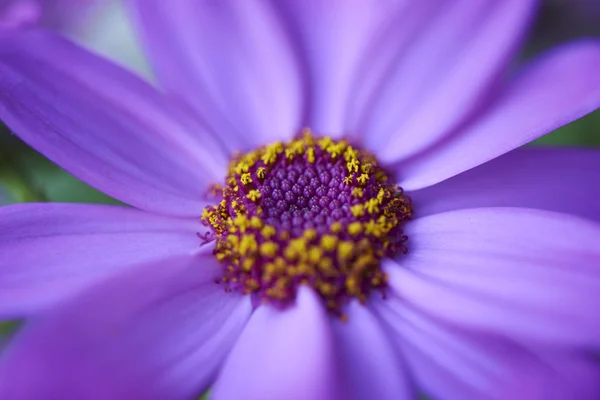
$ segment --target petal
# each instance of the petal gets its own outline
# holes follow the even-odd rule
[[[209,184],[221,180],[226,170],[225,154],[206,136],[200,136],[203,127],[176,108],[154,89],[126,71],[50,33],[39,31],[29,31],[13,35],[0,42],[0,118],[18,135],[30,145],[79,178],[112,196],[142,209],[175,215],[200,215],[203,205],[200,200],[205,193]]]
[[[6,31],[15,29],[24,28],[37,23],[42,16],[42,8],[38,1],[31,0],[8,1],[4,0],[0,2],[0,31]]]
[[[600,204],[597,200],[600,196],[600,177],[597,172],[600,168],[600,152],[593,150],[558,148],[530,148],[516,150],[433,186],[409,193],[418,217],[457,209],[500,206],[534,208],[566,213],[600,221]]]
[[[102,0],[33,0],[42,7],[41,23],[53,29],[59,29],[68,32],[72,31],[75,32],[81,31],[81,29],[86,22],[89,22],[89,17],[101,10],[100,4],[108,2]],[[29,2],[29,0],[20,0],[20,2]]]
[[[584,354],[561,352],[553,350],[544,354],[544,359],[533,353],[506,340],[458,330],[427,317],[404,305],[399,297],[377,304],[376,308],[389,331],[390,337],[397,346],[397,351],[405,357],[416,382],[426,393],[440,400],[449,399],[472,400],[488,399],[493,400],[569,400],[573,398],[591,400],[600,394],[599,387],[600,368]]]
[[[198,256],[177,259],[137,267],[97,284],[85,293],[65,303],[28,324],[10,345],[0,366],[0,397],[25,399],[48,398],[91,399],[185,399],[200,395],[215,378],[221,364],[245,325],[252,308],[249,297],[225,293],[221,285],[215,284],[214,278],[219,269],[214,258]]]
[[[183,99],[200,113],[212,131],[221,138],[231,150],[244,150],[256,145],[290,137],[299,130],[302,107],[302,90],[300,73],[290,41],[283,33],[283,27],[268,2],[189,0],[166,2],[162,0],[132,0],[133,11],[141,31],[143,40],[160,82],[167,91]]]
[[[350,113],[358,118],[352,130],[364,134],[365,144],[387,160],[404,159],[424,149],[447,134],[480,104],[509,62],[533,13],[536,0],[510,0],[498,2],[488,2],[476,0],[461,0],[449,2],[426,0],[417,2],[406,2],[407,6],[387,31],[383,31],[361,69],[357,99],[361,100]]]
[[[178,219],[156,215],[128,208],[114,206],[62,204],[20,204],[0,208],[0,318],[23,316],[47,307],[102,278],[116,273],[138,263],[167,259],[179,255],[189,255],[199,251],[201,241],[195,233],[203,228],[198,221],[187,219]]]
[[[319,298],[308,289],[304,288],[299,293],[295,304],[284,311],[268,305],[262,306],[256,310],[225,363],[210,397],[216,400],[226,399],[269,400],[299,400],[303,399],[326,400],[338,399],[337,381],[334,362],[334,345],[329,321]]]
[[[317,132],[335,136],[342,134],[345,123],[347,102],[353,95],[351,88],[358,64],[375,32],[390,23],[390,15],[395,15],[398,9],[397,1],[361,0],[331,0],[327,1],[313,0],[302,1],[290,0],[271,1],[279,10],[281,17],[302,54],[301,62],[307,73],[307,115],[305,124]]]
[[[592,41],[579,41],[561,47],[550,52],[531,64],[498,95],[493,102],[475,121],[447,139],[438,143],[414,158],[398,165],[401,186],[407,190],[414,190],[435,184],[497,157],[533,140],[600,107],[600,75],[596,74],[600,66],[600,42]],[[382,159],[392,160],[383,153]]]
[[[397,260],[398,264],[388,267],[390,285],[397,294],[418,308],[446,321],[483,331],[500,334],[525,342],[533,340],[545,343],[587,347],[600,345],[600,317],[598,313],[600,282],[600,225],[577,217],[540,210],[512,208],[483,208],[453,211],[417,219],[407,225],[405,231],[409,239],[409,255]]]
[[[333,324],[335,339],[339,353],[338,360],[342,373],[342,380],[345,391],[344,399],[351,400],[367,400],[371,399],[386,400],[411,400],[415,398],[410,387],[409,380],[401,360],[394,354],[394,350],[379,322],[369,309],[357,302],[352,302],[346,311],[348,319],[345,323],[337,319]]]

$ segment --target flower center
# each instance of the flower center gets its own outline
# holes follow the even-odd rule
[[[346,141],[335,141],[326,136],[317,140],[307,128],[301,137],[285,144],[280,142],[265,146],[247,154],[235,156],[230,165],[225,186],[214,186],[214,193],[223,198],[218,205],[205,208],[202,217],[203,222],[210,227],[216,240],[215,255],[224,267],[221,283],[228,289],[256,295],[264,301],[284,305],[294,299],[298,285],[311,285],[333,313],[340,313],[342,306],[353,297],[364,303],[372,290],[385,290],[387,277],[381,270],[381,258],[407,251],[405,244],[407,239],[402,230],[402,224],[412,216],[410,201],[399,186],[389,184],[390,179],[372,154],[355,148]]]

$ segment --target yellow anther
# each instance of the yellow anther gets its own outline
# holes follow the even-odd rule
[[[350,210],[351,210],[352,215],[355,217],[360,217],[364,215],[364,206],[361,204],[358,204],[351,206]]]
[[[303,233],[304,238],[305,238],[310,241],[310,240],[314,239],[317,235],[317,231],[314,229],[306,229]]]
[[[228,235],[227,237],[227,241],[229,245],[233,247],[237,247],[239,244],[239,237],[235,235]]]
[[[349,176],[346,176],[343,181],[344,183],[344,184],[348,185],[352,184],[353,178],[350,174]]]
[[[352,196],[358,198],[362,198],[364,192],[362,188],[361,188],[356,187],[352,189]]]
[[[343,261],[347,261],[348,260],[352,257],[353,253],[353,248],[354,246],[352,242],[340,242],[338,246],[338,258]]]
[[[249,272],[251,271],[253,266],[254,266],[254,261],[256,261],[252,258],[245,258],[243,261],[242,265],[242,269],[247,272]]]
[[[379,210],[379,203],[377,199],[375,198],[371,198],[373,199],[369,199],[365,205],[366,210],[371,214],[374,214],[378,212]]]
[[[243,173],[240,178],[240,180],[242,183],[242,184],[246,185],[252,182],[252,179],[250,173]]]
[[[345,151],[344,156],[347,161],[352,159],[356,159],[359,155],[359,151],[355,149],[351,146],[348,146]]]
[[[299,254],[298,250],[293,246],[291,244],[289,245],[288,245],[284,251],[284,255],[287,260],[292,261],[296,260],[298,258]]]
[[[277,157],[283,150],[283,146],[281,142],[276,142],[276,143],[266,146],[264,154],[261,156],[261,160],[267,165],[275,162],[277,158]]]
[[[365,233],[376,237],[381,237],[382,233],[382,231],[380,225],[373,220],[371,220],[364,224]]]
[[[250,224],[252,228],[257,229],[261,228],[263,224],[262,220],[256,216],[253,216],[250,221]]]
[[[319,138],[318,143],[322,150],[326,151],[330,148],[329,147],[333,145],[333,141],[331,138],[327,137],[324,137],[320,139]]]
[[[360,292],[360,287],[357,281],[354,277],[348,277],[345,282],[345,287],[348,292],[354,294],[359,294]]]
[[[247,164],[244,162],[239,162],[235,167],[235,172],[238,176],[239,175],[243,173],[248,172],[249,168]]]
[[[278,251],[279,247],[276,243],[272,242],[265,242],[260,245],[260,254],[263,256],[270,257],[274,257]]]
[[[346,164],[347,168],[350,173],[357,172],[358,172],[359,162],[356,158],[350,158],[347,162]]]
[[[294,157],[296,153],[296,150],[293,148],[286,148],[285,151],[286,158],[289,160],[292,160]]]
[[[342,141],[329,147],[328,151],[333,159],[337,158],[338,156],[342,154],[346,147],[346,142]]]
[[[318,247],[311,247],[308,252],[308,259],[311,263],[316,264],[321,260],[323,254],[322,250]]]
[[[260,179],[264,179],[266,175],[266,169],[263,167],[259,167],[256,172],[257,177]]]
[[[362,232],[363,228],[361,223],[359,222],[352,222],[352,223],[348,225],[348,233],[353,236],[357,236],[358,235]]]
[[[358,182],[363,185],[369,180],[369,175],[365,173],[362,173],[357,179]]]
[[[337,222],[333,222],[330,227],[330,231],[333,233],[338,233],[342,231],[342,227],[341,223],[336,221]]]
[[[257,244],[254,236],[252,235],[243,235],[239,246],[239,251],[241,255],[246,256],[246,255],[255,253],[257,249]]]
[[[240,215],[233,221],[234,225],[244,229],[248,227],[249,226],[249,222],[245,215]],[[242,231],[243,232],[245,230],[242,230]]]
[[[313,147],[309,147],[306,151],[307,159],[308,162],[312,164],[315,162],[315,151]]]
[[[247,197],[248,198],[252,201],[255,202],[261,197],[261,194],[259,190],[252,190],[248,192]]]
[[[361,172],[368,174],[372,169],[372,164],[370,163],[364,163],[361,167]]]
[[[321,241],[320,243],[321,247],[327,251],[333,251],[336,247],[338,240],[336,236],[332,235],[324,235],[321,237]]]
[[[261,231],[261,235],[265,238],[268,239],[270,238],[276,234],[276,230],[273,226],[267,225],[263,227]]]

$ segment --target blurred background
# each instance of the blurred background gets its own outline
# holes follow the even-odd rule
[[[0,123],[0,205],[23,202],[69,202],[116,203],[116,201],[97,191],[70,175],[24,144]],[[152,75],[134,36],[123,9],[118,1],[85,0],[86,8],[74,8],[71,13],[64,13],[66,0],[48,0],[53,10],[46,14],[55,16],[49,21],[37,18],[35,12],[19,10],[23,15],[24,23],[40,23],[57,30],[78,42],[112,59],[151,80]],[[600,0],[544,0],[532,30],[518,59],[524,61],[549,48],[566,41],[582,37],[600,37]],[[537,141],[534,145],[573,146],[600,147],[600,112],[598,111],[556,131]],[[1,0],[0,5],[0,30],[3,25],[2,13],[16,12],[7,8],[19,1],[30,3],[35,0]],[[10,331],[12,323],[0,323],[0,335]]]

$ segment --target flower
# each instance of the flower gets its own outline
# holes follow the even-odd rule
[[[0,208],[0,316],[30,318],[10,344],[0,362],[0,398],[171,399],[192,398],[211,386],[214,399],[411,399],[419,391],[440,399],[598,399],[598,370],[589,353],[600,344],[600,317],[598,313],[600,213],[597,170],[600,155],[594,151],[518,147],[600,106],[600,43],[582,40],[553,50],[511,76],[506,70],[533,11],[533,1],[320,1],[234,2],[133,0],[132,9],[160,83],[160,91],[109,62],[45,31],[20,32],[0,44],[0,118],[22,139],[73,174],[132,207],[61,204],[23,204]],[[328,189],[317,199],[320,208],[334,206],[313,229],[282,217],[301,197],[285,198],[299,181],[314,163],[321,165],[329,185],[337,173],[339,205],[329,198]],[[390,218],[398,249],[382,258],[387,234],[368,239],[375,257],[366,260],[358,287],[348,281],[358,264],[357,244],[344,235],[368,229],[359,210],[334,216],[336,209],[363,204],[362,212],[378,216],[368,228],[375,232],[380,217]],[[245,286],[244,264],[280,279],[293,268],[305,279],[271,292],[259,290],[270,278]],[[344,295],[328,309],[327,279],[296,259],[309,260],[314,251],[301,245],[316,247],[319,257],[336,254],[330,263],[315,263],[343,277],[331,290]],[[272,258],[301,238],[300,247],[269,267],[248,257]],[[361,204],[359,191],[355,170],[368,164]],[[324,222],[333,235],[318,247],[314,242]],[[385,213],[392,198],[404,207]],[[280,180],[267,190],[264,182],[274,175]],[[294,226],[301,227],[302,238],[292,236]],[[260,248],[275,233],[278,241]],[[296,136],[306,126],[312,134]]]

